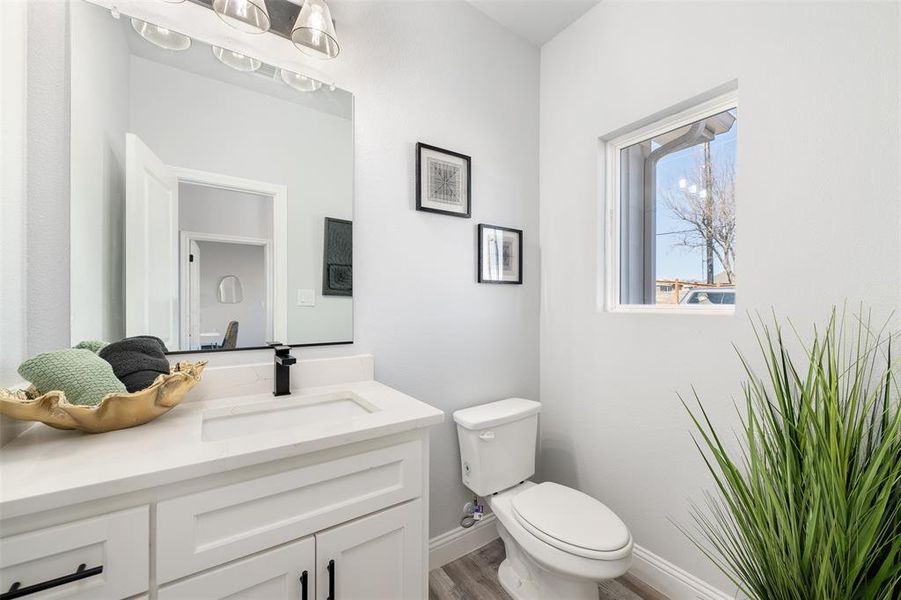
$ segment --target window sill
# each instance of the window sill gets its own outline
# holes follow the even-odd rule
[[[631,313],[636,314],[657,314],[680,315],[704,315],[733,316],[735,313],[735,305],[729,305],[725,306],[719,305],[615,305],[608,308],[606,312],[625,314]]]

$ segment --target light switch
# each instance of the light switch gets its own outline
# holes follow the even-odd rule
[[[298,289],[297,294],[297,306],[304,307],[311,307],[315,306],[315,291],[312,289]]]

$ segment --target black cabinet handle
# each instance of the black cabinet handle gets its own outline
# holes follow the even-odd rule
[[[16,581],[12,584],[7,592],[0,594],[0,600],[10,600],[39,592],[80,580],[103,573],[103,565],[88,569],[84,563],[78,566],[76,572],[54,579],[21,588],[21,582]]]
[[[335,591],[335,560],[330,560],[327,566],[329,580],[328,583],[328,595],[327,600],[336,600]]]
[[[304,570],[300,576],[301,590],[301,600],[308,600],[308,571]]]

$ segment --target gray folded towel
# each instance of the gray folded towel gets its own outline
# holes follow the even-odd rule
[[[125,386],[129,393],[142,390],[151,385],[160,374],[168,374],[170,370],[169,362],[165,355],[167,349],[164,343],[159,338],[152,336],[135,336],[111,343],[99,350],[99,356],[110,363],[116,376]]]

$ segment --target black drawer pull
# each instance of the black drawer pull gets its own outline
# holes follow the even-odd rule
[[[7,592],[0,594],[0,600],[10,600],[39,592],[63,585],[97,575],[103,573],[103,565],[88,569],[84,563],[78,566],[76,572],[54,579],[24,587],[20,587],[22,583],[17,581],[12,584]]]
[[[327,600],[336,600],[335,591],[335,560],[330,560],[327,566],[329,580],[328,583],[328,595]]]
[[[304,570],[300,576],[301,590],[301,596],[302,600],[308,600],[308,571]]]

